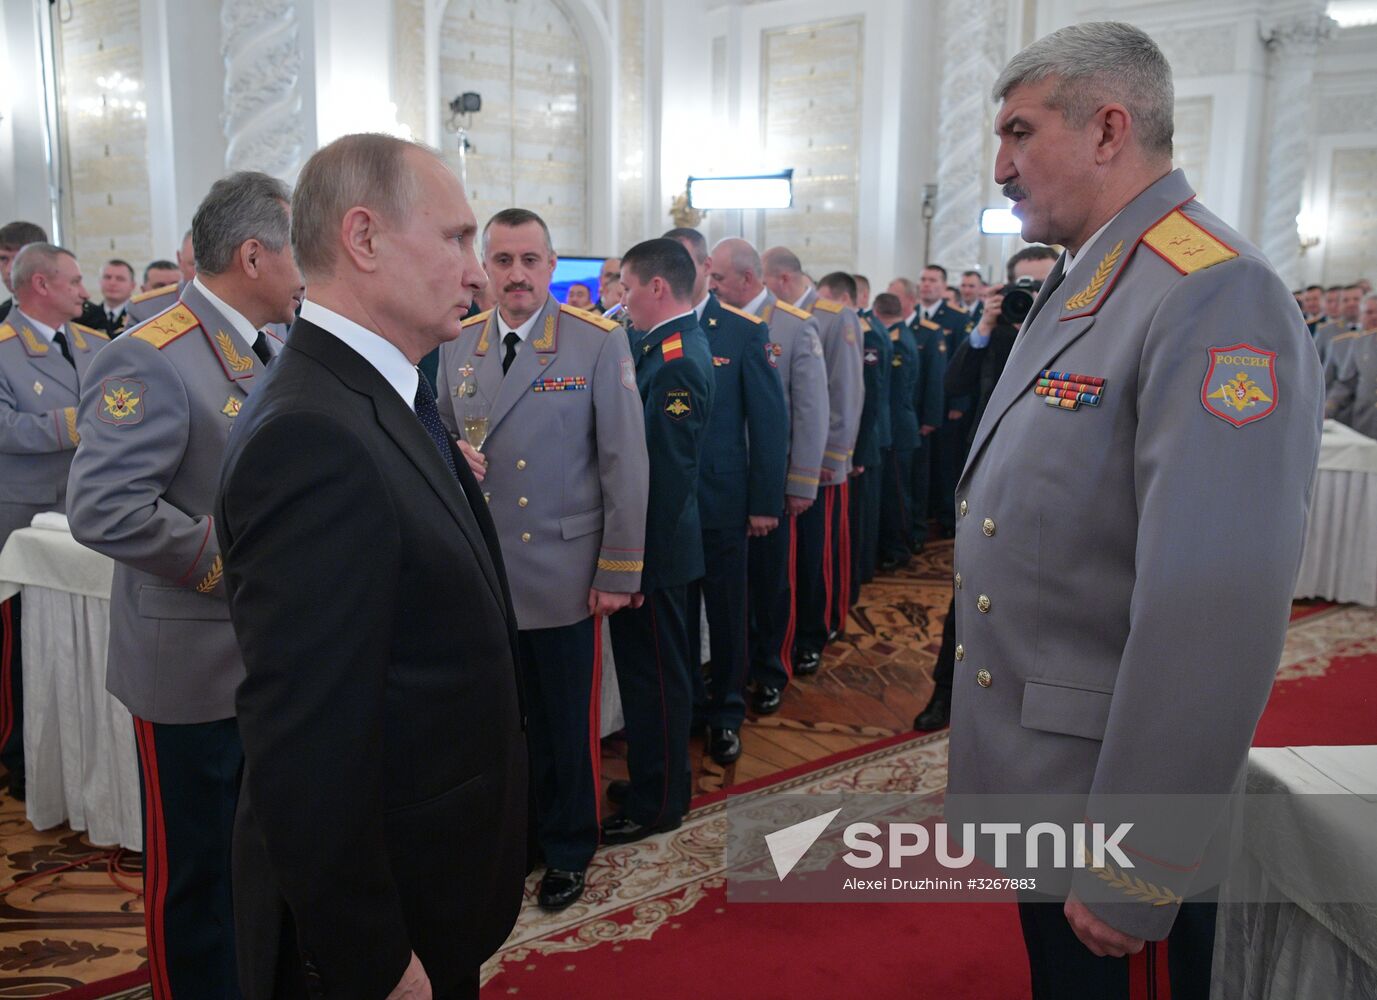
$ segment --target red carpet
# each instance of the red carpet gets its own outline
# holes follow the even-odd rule
[[[1297,607],[1278,676],[1254,737],[1254,746],[1361,745],[1377,743],[1377,630],[1377,611],[1355,606],[1310,605]]]

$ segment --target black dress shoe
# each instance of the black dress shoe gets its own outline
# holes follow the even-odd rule
[[[793,674],[797,677],[805,677],[816,673],[820,667],[821,655],[818,651],[807,650],[797,652],[793,666]]]
[[[905,568],[909,565],[910,559],[908,555],[900,557],[887,556],[880,561],[878,565],[879,570],[883,572],[891,572]]]
[[[659,833],[676,829],[682,824],[682,818],[676,817],[657,824],[640,824],[624,814],[618,813],[603,821],[601,829],[601,837],[603,845],[617,845],[635,842]]]
[[[609,783],[606,793],[608,800],[615,805],[620,805],[626,801],[630,794],[631,784],[630,780],[620,779],[616,779]]]
[[[914,720],[914,729],[920,731],[938,730],[948,726],[950,719],[950,695],[942,692],[935,692],[929,704]]]
[[[758,714],[763,715],[773,714],[780,708],[782,697],[782,689],[767,685],[759,685],[755,690],[752,697],[752,710]]]
[[[538,897],[538,905],[543,909],[549,911],[558,911],[570,906],[581,897],[585,882],[585,871],[569,871],[551,868],[545,872],[540,883]]]
[[[741,756],[741,744],[739,736],[736,730],[729,728],[711,728],[709,732],[709,752],[713,760],[720,765],[726,766],[734,762]]]

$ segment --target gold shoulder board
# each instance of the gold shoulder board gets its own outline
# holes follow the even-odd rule
[[[748,320],[753,323],[759,325],[765,323],[761,318],[724,302],[718,302],[723,309]]]
[[[72,321],[69,325],[75,330],[85,335],[93,336],[103,340],[110,340],[109,336],[104,332]]]
[[[621,328],[620,324],[599,314],[561,303],[560,311],[566,313],[600,328],[605,332],[610,332]]]
[[[178,286],[175,284],[169,284],[138,293],[132,296],[130,302],[140,302],[176,291]]]
[[[485,322],[491,314],[492,310],[488,310],[463,320],[461,326],[465,328],[481,323]]]
[[[932,320],[927,318],[922,318],[920,321],[920,326],[929,329],[937,330],[941,329],[941,325]]]
[[[814,308],[819,309],[831,313],[840,313],[845,306],[840,303],[820,297],[814,303]]]
[[[1178,209],[1144,233],[1143,242],[1182,274],[1186,275],[1238,256],[1238,252],[1214,236]]]
[[[182,335],[199,326],[198,319],[183,305],[179,304],[148,321],[129,336],[149,343],[160,350]]]
[[[807,319],[811,318],[811,314],[789,303],[780,300],[776,302],[776,307],[781,310],[800,319]]]
[[[0,326],[0,343],[17,337],[17,332],[10,324],[6,323]]]

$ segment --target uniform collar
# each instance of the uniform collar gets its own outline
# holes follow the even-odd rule
[[[38,321],[28,314],[23,312],[16,307],[13,311],[16,315],[20,316],[27,325],[44,338],[45,342],[50,344],[54,342],[56,329],[48,326]]]
[[[802,295],[793,304],[796,308],[809,310],[812,302],[811,296],[815,298],[813,286],[809,286]]]
[[[705,311],[711,298],[711,292],[705,294],[702,300],[694,307],[694,311],[699,322],[701,324]]]
[[[216,295],[201,281],[198,274],[191,283],[198,293],[204,297],[208,303],[220,313],[246,347],[252,350],[257,340],[258,332],[243,315]]]
[[[742,310],[758,317],[769,297],[770,293],[768,288],[762,287],[761,290]]]
[[[1064,277],[1069,275],[1079,261],[1088,256],[1087,251],[1093,248],[1095,244],[1114,221],[1118,218],[1122,211],[1117,213],[1095,232],[1082,246],[1080,251],[1073,254],[1068,248],[1066,252],[1067,258],[1063,273]]]
[[[300,318],[315,325],[338,339],[360,356],[384,378],[402,398],[407,407],[414,411],[416,390],[419,382],[419,373],[396,346],[381,336],[344,316],[307,298],[302,304]]]
[[[671,328],[682,329],[687,325],[682,322],[686,317],[693,317],[696,323],[695,310],[689,310],[663,321],[651,330],[646,336],[647,343],[659,335],[665,335],[672,332]]]
[[[515,332],[522,344],[526,343],[532,330],[545,309],[537,309],[535,313],[519,326],[515,328],[509,325],[501,313],[500,307],[495,308],[499,342],[504,340],[507,332]]]

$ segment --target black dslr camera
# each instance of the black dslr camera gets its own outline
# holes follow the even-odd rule
[[[1042,281],[1025,275],[1000,289],[1003,298],[1000,314],[1000,321],[1010,326],[1018,327],[1029,313],[1042,286]]]

